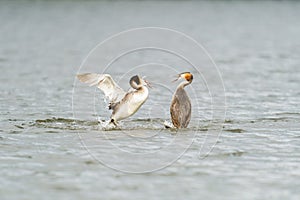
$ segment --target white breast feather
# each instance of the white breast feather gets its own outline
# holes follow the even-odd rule
[[[144,86],[142,91],[135,91],[132,96],[129,96],[132,98],[127,99],[121,104],[117,111],[114,115],[114,119],[119,120],[126,118],[132,115],[141,107],[148,97],[148,89],[145,87]]]

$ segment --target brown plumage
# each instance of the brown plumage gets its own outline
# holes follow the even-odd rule
[[[185,90],[184,91],[184,87],[190,84],[192,84],[191,83],[193,79],[193,75],[188,72],[183,73],[179,74],[177,80],[180,78],[185,78],[184,82],[180,83],[177,88],[173,96],[170,108],[171,119],[173,124],[176,128],[186,128],[188,125],[190,121],[191,117],[191,103],[189,98]]]

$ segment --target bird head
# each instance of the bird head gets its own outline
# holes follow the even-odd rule
[[[151,84],[148,81],[144,79],[144,77],[142,78],[137,75],[136,75],[132,77],[129,82],[131,86],[135,89],[138,89],[142,87],[143,86],[149,86],[147,87],[152,88]]]
[[[185,72],[178,74],[177,77],[173,82],[174,82],[180,79],[184,79],[188,82],[191,83],[193,80],[193,75],[189,72]]]

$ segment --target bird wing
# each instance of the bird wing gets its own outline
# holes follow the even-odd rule
[[[179,119],[180,113],[180,104],[178,99],[175,94],[174,96],[170,107],[170,109],[171,119],[173,124],[176,128],[180,128],[181,124],[180,123],[181,120]]]
[[[185,106],[184,113],[185,119],[183,123],[183,127],[186,128],[187,128],[188,125],[191,119],[191,104],[189,100]]]
[[[173,125],[178,128],[186,128],[188,125],[190,121],[191,117],[191,104],[189,98],[186,93],[183,89],[178,89],[175,93],[172,100],[170,108],[171,117]]]
[[[118,102],[125,96],[126,92],[121,88],[115,82],[109,74],[104,74],[88,73],[84,73],[86,74],[81,74],[77,75],[77,77],[81,82],[89,84],[89,86],[95,86],[95,85],[103,92],[110,102],[110,103],[114,103]]]

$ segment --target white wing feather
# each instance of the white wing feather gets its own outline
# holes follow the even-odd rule
[[[123,89],[118,86],[109,74],[102,74],[88,73],[84,73],[86,74],[81,74],[77,75],[77,77],[81,82],[89,84],[89,86],[93,86],[97,85],[98,88],[103,92],[110,102],[111,103],[115,103],[119,101],[124,97],[126,93]]]

